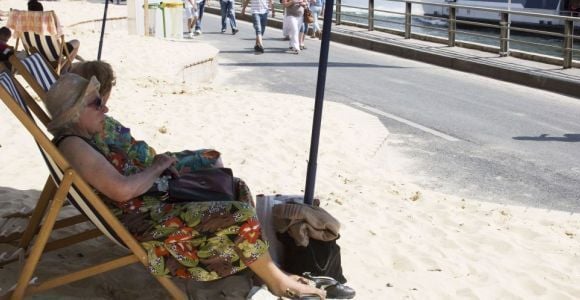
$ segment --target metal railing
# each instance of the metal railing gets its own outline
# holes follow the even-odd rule
[[[575,54],[580,54],[574,47],[574,42],[579,40],[579,36],[574,35],[574,22],[580,25],[580,18],[576,17],[529,12],[518,10],[500,9],[461,5],[453,3],[442,3],[405,0],[381,0],[387,2],[397,2],[403,4],[405,12],[379,9],[375,7],[375,0],[368,0],[368,7],[362,7],[342,4],[342,0],[336,0],[335,13],[335,21],[337,25],[349,25],[366,28],[370,31],[377,30],[397,34],[409,39],[413,37],[424,38],[430,35],[415,32],[412,30],[418,28],[427,29],[431,31],[447,31],[445,39],[448,46],[452,47],[457,45],[466,46],[471,42],[459,40],[458,34],[464,37],[469,36],[484,39],[497,40],[497,45],[490,48],[501,56],[513,55],[513,50],[509,45],[513,43],[532,47],[534,54],[542,54],[534,49],[545,47],[553,51],[558,49],[562,51],[561,62],[562,68],[571,68],[574,64],[573,58]],[[522,16],[534,18],[549,19],[546,24],[558,23],[562,26],[552,26],[546,25],[544,29],[540,24],[534,28],[515,27],[510,24],[514,16]],[[475,11],[499,15],[498,20],[472,21],[465,18],[458,18],[462,11]],[[419,6],[428,5],[442,8],[442,14],[425,15],[413,13],[413,7]],[[531,41],[519,38],[514,38],[514,32],[526,35],[539,35],[549,39],[561,39],[561,45],[556,45],[553,40],[548,42],[538,41]],[[441,21],[447,26],[439,26],[420,24],[413,21],[418,18]],[[495,32],[492,34],[470,30],[458,30],[458,25],[462,27],[477,28]],[[402,28],[396,29],[378,25],[380,23],[390,23]],[[384,15],[401,16],[397,18],[385,18]]]
[[[501,56],[511,56],[561,65],[563,68],[580,67],[580,50],[574,49],[574,43],[580,49],[580,37],[574,34],[574,23],[579,30],[580,18],[569,16],[545,14],[524,11],[460,5],[453,3],[441,3],[412,0],[367,0],[367,7],[342,4],[343,0],[335,0],[334,15],[333,21],[338,25],[347,25],[403,36],[407,39],[422,39],[446,44],[450,47],[456,46],[470,48],[497,53]],[[527,28],[511,25],[510,21],[513,16],[525,16],[552,20],[544,23],[562,22],[561,26],[538,25],[537,28]],[[498,16],[497,21],[468,20],[460,16],[468,10],[494,14]],[[445,13],[429,15],[413,13],[413,9],[423,5],[440,7]],[[402,9],[398,11],[378,9],[376,4],[383,2],[400,3]],[[273,0],[277,15],[276,19],[282,19],[284,9],[278,0]],[[421,23],[417,20],[428,20],[439,21],[442,25],[432,25]],[[521,35],[543,37],[533,41],[522,39]],[[522,45],[529,49],[521,50],[511,45]],[[489,40],[493,43],[482,43],[478,40]],[[240,0],[235,0],[238,6],[242,6]],[[384,18],[385,15],[397,17]],[[323,21],[321,14],[318,18]]]

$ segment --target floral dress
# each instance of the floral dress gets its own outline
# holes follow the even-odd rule
[[[241,271],[267,251],[268,245],[262,238],[260,225],[258,221],[249,189],[243,181],[238,179],[236,183],[238,201],[216,202],[166,203],[157,196],[144,195],[123,203],[108,201],[109,206],[147,251],[150,271],[156,276],[170,276],[193,279],[199,281],[208,281],[222,278]],[[130,130],[112,118],[106,116],[104,135],[93,137],[93,143],[105,156],[119,172],[125,175],[135,174],[151,165],[156,152],[144,142],[135,140],[130,134]],[[170,153],[178,158],[177,169],[182,174],[196,169],[213,167],[219,157],[219,152],[205,149],[201,150]]]

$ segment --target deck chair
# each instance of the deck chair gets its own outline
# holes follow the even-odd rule
[[[46,94],[50,88],[57,80],[59,76],[54,69],[44,57],[36,52],[23,58],[20,58],[15,55],[10,56],[9,61],[17,73],[21,75],[43,102],[46,100]]]
[[[63,67],[68,64],[71,64],[74,59],[68,49],[61,26],[54,11],[30,11],[10,10],[7,26],[13,30],[16,41],[15,50],[18,50],[19,43],[21,40],[25,50],[28,54],[32,54],[32,49],[35,49],[55,67],[57,74],[60,74]]]
[[[49,120],[42,109],[29,97],[25,96],[25,91],[11,75],[5,70],[0,72],[0,98],[15,116],[32,135],[39,147],[49,169],[53,184],[43,191],[41,197],[48,199],[46,214],[40,218],[44,220],[20,274],[15,288],[7,295],[12,299],[21,299],[25,296],[40,293],[47,290],[135,263],[140,261],[144,266],[148,265],[147,254],[142,247],[124,227],[92,189],[74,170],[51,141],[35,122],[32,113],[37,114],[37,118],[43,123]],[[114,242],[129,249],[132,254],[94,266],[47,280],[38,285],[28,285],[38,265],[41,256],[45,251],[50,236],[54,229],[58,215],[67,197],[100,231]],[[176,285],[171,279],[164,277],[155,277],[174,299],[185,299],[186,295]]]
[[[10,244],[18,248],[10,255],[5,255],[0,258],[0,267],[13,262],[27,255],[27,251],[33,238],[38,232],[41,225],[42,217],[46,212],[49,199],[47,198],[55,188],[54,180],[49,175],[37,204],[32,212],[25,213],[23,212],[2,216],[7,223],[16,224],[20,224],[24,223],[25,227],[24,231],[20,231],[10,232],[6,235],[0,235],[0,243],[5,244]],[[54,69],[38,54],[34,54],[20,61],[15,55],[11,56],[14,62],[18,63],[24,77],[28,81],[41,97],[47,96],[44,88],[46,85],[46,91],[56,80],[57,75],[54,73]],[[45,252],[55,250],[102,235],[100,231],[96,229],[90,230],[90,229],[67,237],[54,240],[48,243],[45,248]],[[26,103],[35,102],[29,94],[17,84],[13,85],[8,80],[6,76],[3,76],[3,83],[5,87],[11,87],[12,94],[19,98]],[[55,224],[55,229],[65,228],[89,221],[83,214],[58,220]],[[51,120],[48,116],[36,103],[29,108],[37,110],[34,113],[44,126]],[[45,82],[40,84],[34,79],[38,77]],[[4,66],[0,65],[0,71],[9,70]],[[33,72],[31,75],[28,70]]]

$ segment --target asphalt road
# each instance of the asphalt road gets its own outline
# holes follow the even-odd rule
[[[487,201],[576,212],[580,212],[580,121],[580,99],[573,98],[422,63],[337,44],[331,43],[325,99],[343,103],[365,110],[361,105],[375,109],[372,113],[378,116],[391,133],[387,142],[388,147],[403,154],[411,163],[404,167],[424,188],[468,198],[475,198]],[[203,21],[204,35],[195,38],[219,48],[220,76],[227,74],[227,82],[236,85],[252,86],[281,93],[293,93],[314,98],[319,54],[319,42],[306,38],[307,49],[298,55],[284,53],[289,43],[282,40],[282,30],[267,28],[264,41],[266,52],[260,55],[253,54],[254,33],[250,23],[239,21],[240,32],[234,36],[220,33],[221,26],[217,16],[206,14]]]

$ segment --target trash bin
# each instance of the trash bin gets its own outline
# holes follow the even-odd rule
[[[144,25],[145,6],[143,0],[128,0],[134,3],[128,10],[128,14],[130,19],[129,29],[130,33],[144,34],[145,33],[150,36],[166,38],[174,38],[181,39],[182,37],[184,25],[183,24],[183,13],[184,3],[180,1],[178,2],[157,2],[155,1],[148,3],[147,8],[147,20],[147,27],[149,28],[143,29]],[[138,6],[137,11],[131,8],[134,6]]]
[[[146,31],[149,36],[164,37],[165,23],[164,25],[163,10],[162,3],[148,3],[148,27]]]
[[[183,15],[184,3],[180,1],[181,2],[162,2],[160,6],[162,7],[163,11],[164,27],[165,25],[164,37],[168,38],[181,39],[183,36]]]

